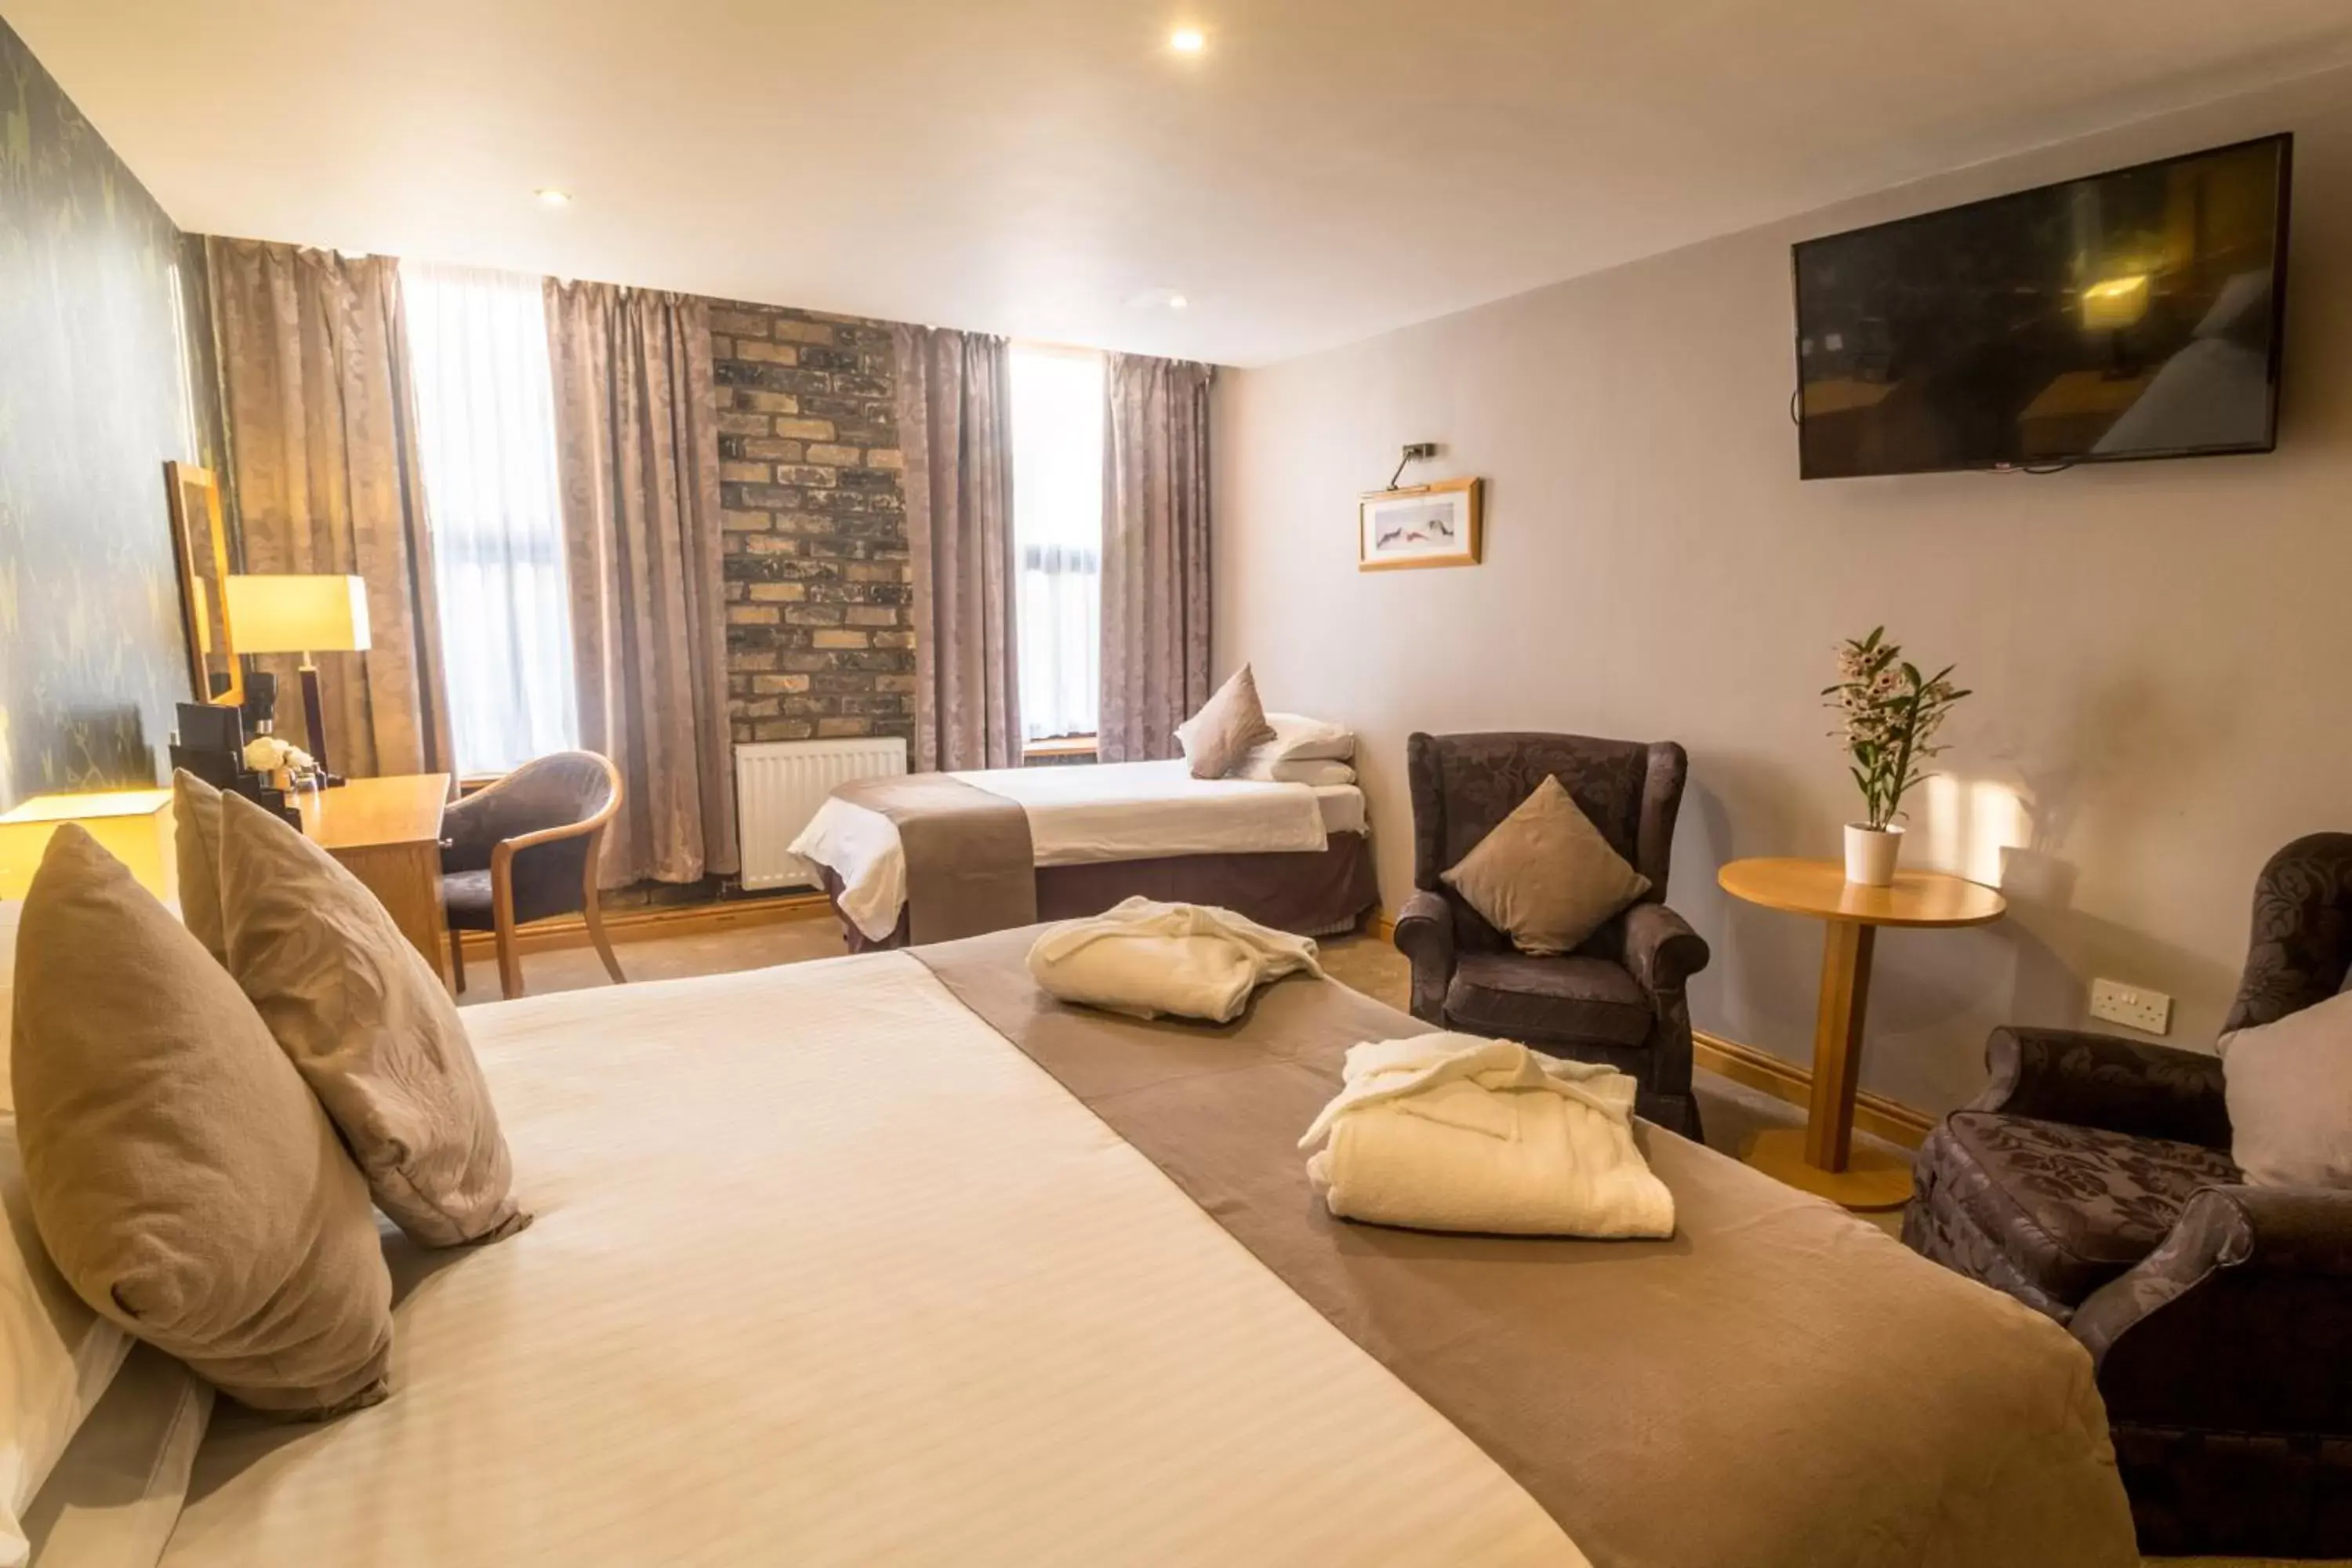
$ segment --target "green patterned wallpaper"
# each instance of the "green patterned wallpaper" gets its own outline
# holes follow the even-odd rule
[[[201,290],[182,291],[182,236],[7,25],[0,21],[0,809],[47,789],[154,781],[176,702],[189,694],[162,465],[170,458],[204,462],[216,422],[184,368],[182,343],[202,330]]]

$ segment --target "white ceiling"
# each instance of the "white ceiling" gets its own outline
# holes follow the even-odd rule
[[[2352,7],[2343,0],[0,0],[4,14],[183,227],[590,278],[1242,363],[1279,359],[2057,138],[2352,58]],[[1206,30],[1206,52],[1186,58],[1166,46],[1180,23]],[[576,195],[568,211],[543,211],[530,193],[553,184]],[[1181,313],[1137,297],[1172,289],[1191,300]]]

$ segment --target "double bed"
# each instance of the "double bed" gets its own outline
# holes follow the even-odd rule
[[[486,1005],[467,1014],[536,1223],[492,1247],[427,1254],[388,1234],[397,1296],[392,1399],[325,1426],[278,1426],[222,1403],[196,1458],[166,1568],[649,1563],[1357,1563],[2126,1568],[2137,1559],[2087,1357],[2063,1331],[2005,1298],[1918,1259],[1877,1230],[1669,1133],[1643,1126],[1642,1147],[1678,1202],[1674,1239],[1625,1244],[1432,1235],[1335,1222],[1313,1197],[1296,1143],[1351,1043],[1424,1027],[1332,982],[1301,974],[1272,984],[1234,1026],[1143,1023],[1055,1004],[1026,974],[1029,931],[929,948]]]
[[[1195,779],[1181,758],[1169,761],[960,772],[856,784],[827,798],[791,849],[817,866],[853,952],[960,938],[1016,923],[1096,914],[1131,895],[1218,905],[1278,929],[1313,936],[1350,929],[1379,901],[1365,796],[1353,782],[1315,784],[1243,778]],[[969,896],[971,880],[1003,868],[971,864],[977,847],[989,842],[974,822],[1012,811],[1022,820],[997,842],[1023,870],[1018,919]]]

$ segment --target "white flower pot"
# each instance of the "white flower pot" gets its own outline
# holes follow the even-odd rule
[[[1848,823],[1844,827],[1845,876],[1848,882],[1869,887],[1887,887],[1894,880],[1904,829],[1898,826],[1876,830],[1863,824]]]

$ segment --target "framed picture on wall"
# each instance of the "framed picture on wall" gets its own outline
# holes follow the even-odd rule
[[[1467,478],[1363,494],[1359,504],[1359,565],[1362,571],[1477,564],[1481,559],[1483,479]]]

